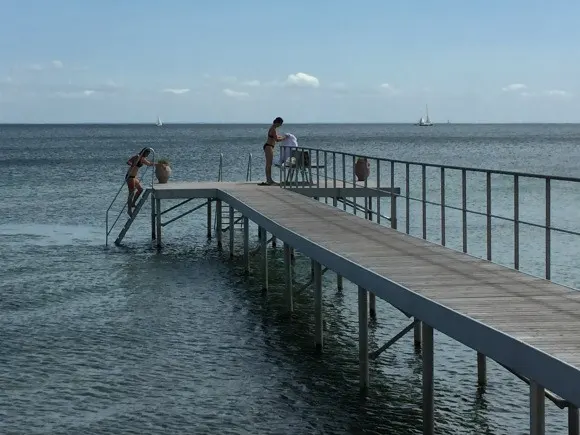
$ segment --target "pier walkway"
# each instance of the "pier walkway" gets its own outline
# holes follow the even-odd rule
[[[577,409],[580,404],[580,293],[575,290],[405,234],[343,211],[293,191],[273,186],[261,187],[253,183],[177,183],[157,184],[151,189],[157,237],[157,243],[161,244],[161,201],[167,199],[207,198],[216,202],[220,217],[223,203],[230,205],[230,217],[237,210],[244,218],[244,253],[247,257],[248,219],[261,227],[262,256],[266,255],[266,232],[283,241],[286,250],[293,248],[311,258],[315,264],[316,344],[323,345],[321,282],[321,267],[326,267],[359,286],[359,352],[362,387],[368,387],[368,293],[379,297],[422,323],[424,434],[434,434],[433,409],[433,330],[437,330],[490,358],[530,381],[530,396],[531,434],[544,434],[544,394],[548,389],[568,402],[573,410],[570,433],[577,433],[578,418]],[[267,261],[264,257],[263,263],[267,275]]]

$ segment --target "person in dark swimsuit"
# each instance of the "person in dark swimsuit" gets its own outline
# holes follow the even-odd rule
[[[267,140],[263,147],[265,155],[266,162],[265,171],[266,177],[266,181],[264,184],[270,185],[275,183],[271,176],[271,172],[273,160],[275,144],[285,139],[285,136],[278,136],[277,129],[283,124],[283,120],[281,117],[277,117],[273,122],[268,131],[268,135]]]
[[[147,148],[143,148],[139,154],[131,157],[126,163],[131,166],[127,171],[125,178],[128,187],[127,212],[132,217],[133,210],[136,205],[137,201],[143,190],[142,186],[137,176],[140,167],[144,165],[149,166],[155,165],[146,158],[150,154],[150,150]]]

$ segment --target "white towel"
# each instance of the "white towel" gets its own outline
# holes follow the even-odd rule
[[[284,164],[288,158],[289,159],[291,155],[292,149],[298,147],[297,138],[293,134],[287,133],[284,140],[280,142],[280,153],[279,164]]]

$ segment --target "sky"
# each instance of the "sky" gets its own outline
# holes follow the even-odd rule
[[[579,0],[479,0],[400,1],[384,0],[295,0],[288,2],[253,0],[90,0],[0,0],[0,123],[155,122],[158,116],[165,122],[269,123],[278,115],[288,123],[329,122],[417,122],[427,108],[433,122],[580,122],[580,26],[576,25],[580,10]]]

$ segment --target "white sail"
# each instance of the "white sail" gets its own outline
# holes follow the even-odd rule
[[[156,124],[157,126],[161,126],[163,125],[161,120],[159,116],[158,116]]]

